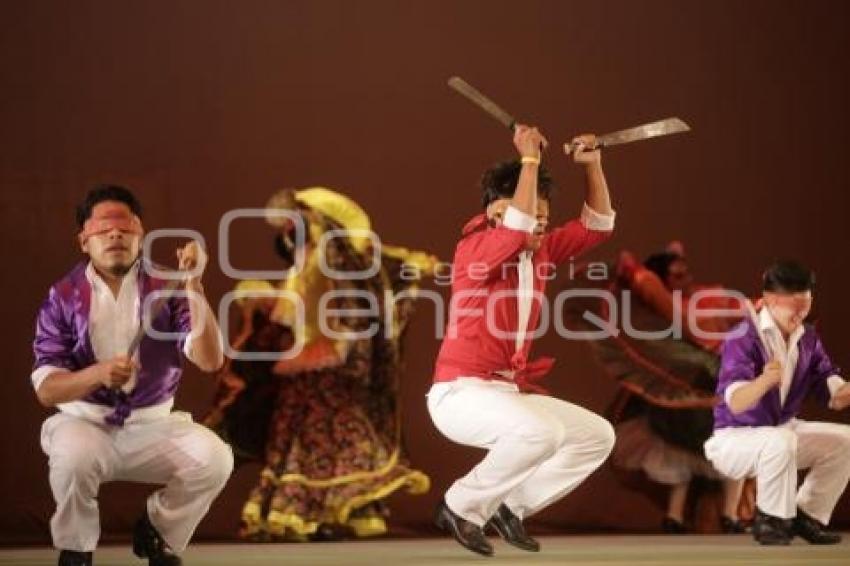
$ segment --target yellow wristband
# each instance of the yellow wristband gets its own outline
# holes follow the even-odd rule
[[[522,156],[521,161],[522,164],[529,164],[540,165],[541,161],[540,162],[540,158],[532,156]]]

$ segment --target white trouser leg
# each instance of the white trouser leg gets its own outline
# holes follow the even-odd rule
[[[443,389],[439,395],[431,394],[428,400],[429,411],[436,426],[446,436],[457,443],[488,449],[488,455],[465,476],[454,483],[446,493],[446,503],[458,515],[482,527],[503,501],[510,496],[513,501],[512,511],[519,514],[536,511],[570,490],[593,470],[611,449],[613,434],[610,425],[600,426],[596,419],[605,421],[581,408],[553,399],[519,393],[509,384],[467,381],[435,386]],[[589,457],[586,462],[581,456],[569,457],[564,455],[574,439],[567,440],[567,436],[574,433],[588,437],[575,442],[578,451]],[[593,448],[595,442],[588,439],[597,433],[604,438]]]
[[[184,550],[192,534],[232,472],[233,460],[231,449],[208,429],[192,422],[189,414],[177,413],[151,423],[128,424],[123,427],[112,427],[94,424],[83,419],[60,413],[46,420],[42,429],[42,447],[49,458],[51,487],[58,507],[50,523],[56,548],[87,552],[95,549],[100,532],[97,499],[100,483],[115,480],[165,484],[165,488],[152,494],[147,503],[147,511],[153,525],[175,553]]]
[[[797,506],[810,516],[824,524],[828,524],[832,513],[850,478],[850,426],[834,423],[795,421],[793,429],[798,439],[797,463],[799,468],[809,470],[797,494],[796,500]]]
[[[552,456],[541,463],[532,474],[515,488],[503,502],[520,518],[528,517],[565,496],[581,483],[607,459],[615,443],[615,431],[607,420],[579,406],[552,397],[541,395],[526,395],[526,402],[560,423],[562,441]]]
[[[49,481],[56,504],[56,510],[50,522],[53,543],[56,548],[81,552],[92,552],[96,547],[100,533],[99,512],[97,498],[100,485],[112,478],[119,459],[113,448],[112,440],[104,428],[75,417],[59,413],[48,418],[42,426],[41,439],[42,448],[49,458]]]
[[[797,438],[790,427],[768,427],[729,428],[718,431],[705,443],[705,454],[719,472],[732,479],[741,479],[754,476],[757,478],[757,506],[763,512],[773,516],[787,519],[796,516],[795,494],[797,479]]]
[[[174,413],[166,420],[152,424],[130,425],[116,434],[116,448],[122,456],[123,463],[115,479],[165,484],[164,488],[157,491],[150,496],[147,503],[147,511],[152,524],[173,550],[179,553],[185,549],[195,529],[208,510],[212,502],[224,486],[233,468],[233,457],[230,447],[206,427],[192,422],[188,414]]]
[[[838,424],[795,420],[781,427],[732,428],[717,432],[705,443],[706,456],[722,474],[734,479],[757,476],[757,505],[763,512],[782,518],[794,517],[798,506],[806,513],[824,524],[828,523],[835,506],[850,478],[850,426]],[[797,469],[810,469],[803,484],[797,491]]]

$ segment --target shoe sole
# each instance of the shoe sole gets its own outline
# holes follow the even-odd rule
[[[509,539],[501,530],[496,524],[488,521],[488,522],[485,526],[485,533],[487,528],[491,529],[493,531],[503,540],[516,548],[529,552],[537,552],[541,551],[539,546],[535,547],[537,548],[525,546],[517,543]]]
[[[820,541],[814,541],[803,538],[805,537],[800,537],[808,543],[812,545],[819,545],[817,546],[826,545],[833,545],[841,543],[841,539],[836,540]]]

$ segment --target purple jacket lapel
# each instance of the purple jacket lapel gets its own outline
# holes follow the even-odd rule
[[[73,318],[77,339],[77,347],[81,357],[94,361],[95,357],[89,334],[89,317],[91,302],[91,286],[85,275],[87,264],[81,261],[68,276],[72,293],[71,304],[74,314]]]

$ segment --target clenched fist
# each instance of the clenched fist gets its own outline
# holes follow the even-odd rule
[[[593,134],[583,134],[574,138],[568,146],[573,154],[573,160],[577,163],[581,163],[586,165],[601,162],[601,151],[596,146],[596,136]]]
[[[541,150],[547,148],[548,142],[544,136],[539,132],[537,128],[521,124],[516,124],[514,131],[513,142],[521,157],[534,157],[539,158]]]
[[[138,367],[127,355],[120,355],[110,360],[97,363],[98,369],[97,375],[101,384],[108,388],[115,389],[120,388],[129,381],[133,373]]]
[[[783,370],[783,366],[779,360],[773,360],[765,364],[761,378],[766,385],[770,388],[778,386],[781,383]]]
[[[199,280],[207,264],[208,258],[207,254],[197,241],[193,240],[182,247],[177,249],[176,253],[178,260],[179,269],[183,271],[197,271],[190,279]]]

